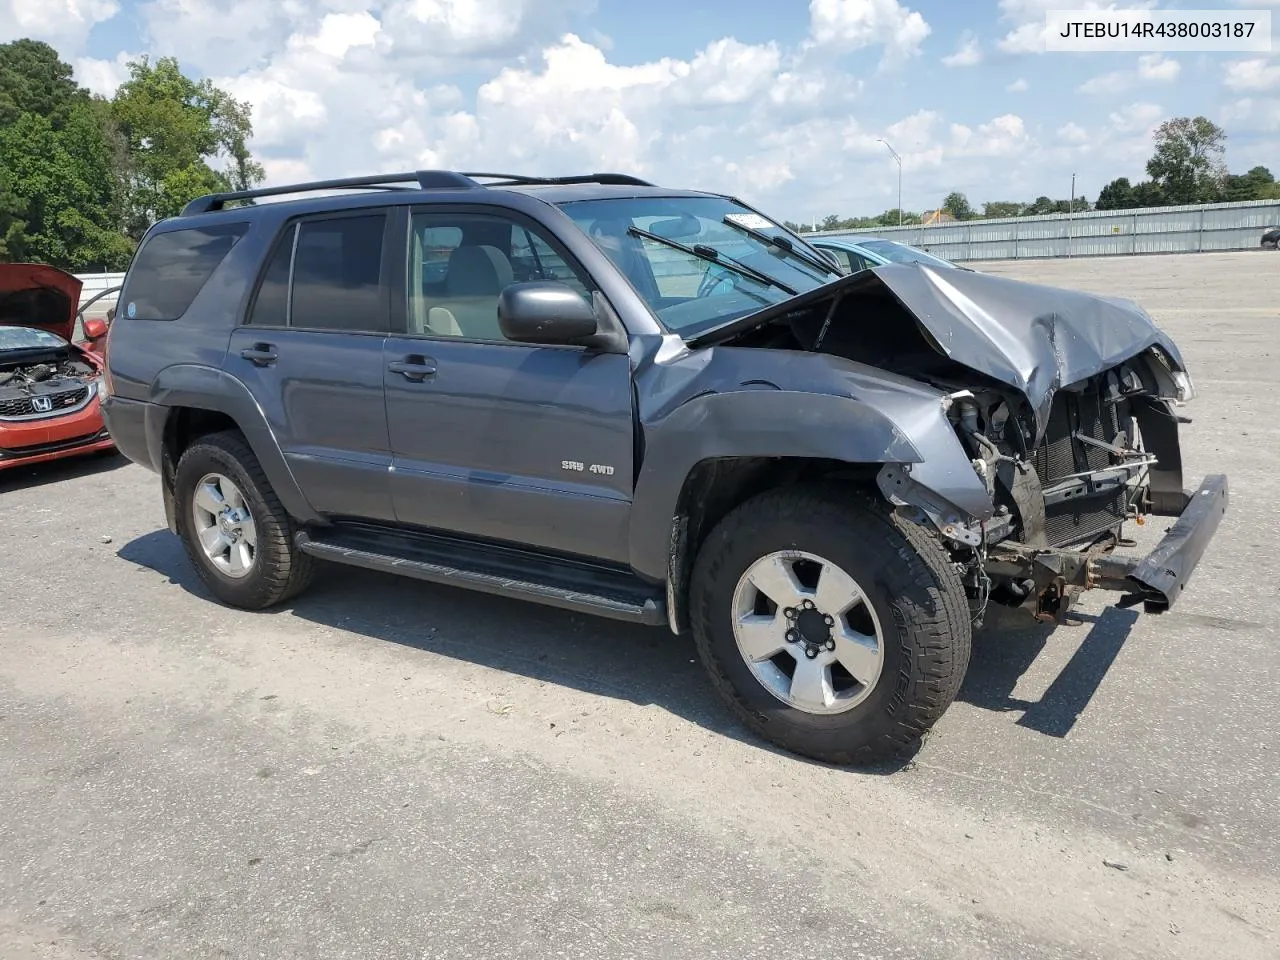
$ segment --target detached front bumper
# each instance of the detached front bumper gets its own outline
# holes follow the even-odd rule
[[[1225,474],[1208,476],[1194,493],[1187,492],[1179,517],[1152,552],[1142,558],[1114,556],[1110,544],[1086,551],[1045,550],[1014,543],[1001,543],[991,550],[986,568],[989,576],[1006,577],[1029,586],[1027,605],[1042,620],[1060,619],[1065,613],[1073,596],[1081,590],[1098,588],[1126,594],[1126,606],[1142,602],[1147,613],[1157,613],[1168,609],[1181,594],[1220,524],[1229,503],[1229,486]]]
[[[1171,606],[1181,593],[1222,520],[1229,503],[1228,481],[1226,475],[1214,475],[1205,479],[1201,486],[1189,499],[1178,519],[1150,554],[1140,560],[1109,556],[1100,557],[1090,565],[1091,585],[1135,595],[1142,599],[1146,612],[1159,612]]]

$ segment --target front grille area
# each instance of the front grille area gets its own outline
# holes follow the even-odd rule
[[[52,416],[63,410],[75,407],[83,402],[88,397],[89,387],[83,385],[69,389],[0,400],[0,417],[22,417],[43,414]],[[37,397],[50,400],[52,406],[48,412],[35,410],[34,401]]]
[[[1046,539],[1050,546],[1060,546],[1088,541],[1112,528],[1125,516],[1128,505],[1129,488],[1125,487],[1118,493],[1108,497],[1101,496],[1070,500],[1046,509]]]
[[[1067,477],[1105,469],[1119,462],[1108,450],[1077,440],[1077,434],[1109,444],[1114,443],[1127,417],[1127,401],[1107,402],[1100,392],[1100,384],[1096,381],[1083,392],[1059,392],[1054,399],[1045,442],[1035,451],[1033,462],[1042,486],[1047,488]],[[1126,516],[1131,490],[1126,488],[1101,495],[1084,495],[1046,506],[1046,537],[1050,546],[1060,546],[1087,541],[1116,526]]]

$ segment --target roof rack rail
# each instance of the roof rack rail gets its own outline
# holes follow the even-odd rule
[[[397,189],[483,189],[482,185],[464,174],[439,170],[424,170],[394,174],[344,178],[285,185],[206,195],[190,201],[183,210],[184,216],[222,210],[227,202],[307,192],[355,188],[388,190]]]
[[[654,186],[651,182],[626,174],[604,172],[591,174],[556,177],[538,177],[514,174],[467,172],[461,175],[473,179],[488,179],[500,181],[504,184],[517,185],[559,185],[590,184],[636,186]]]

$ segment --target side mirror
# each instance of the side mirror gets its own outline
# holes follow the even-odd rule
[[[579,345],[599,331],[594,306],[565,284],[555,281],[531,281],[511,284],[504,289],[499,297],[497,310],[500,330],[506,339],[515,342],[550,345]]]
[[[83,331],[85,338],[89,341],[95,341],[100,339],[108,333],[108,325],[106,321],[98,317],[93,317],[85,320],[83,324]]]

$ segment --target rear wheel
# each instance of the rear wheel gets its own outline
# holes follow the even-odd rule
[[[695,638],[703,662],[728,704],[755,731],[786,749],[827,762],[855,764],[893,757],[919,741],[955,698],[968,663],[971,635],[967,601],[957,571],[936,541],[913,524],[898,520],[884,505],[846,489],[810,488],[773,491],[742,504],[708,535],[696,561],[690,600]]]
[[[315,561],[295,547],[293,536],[296,527],[278,500],[250,447],[239,432],[228,431],[201,437],[183,452],[175,472],[175,508],[178,530],[188,554],[204,583],[219,600],[237,607],[262,610],[300,593],[312,580]]]

